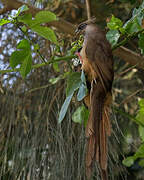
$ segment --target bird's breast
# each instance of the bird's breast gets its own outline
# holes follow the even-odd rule
[[[97,76],[95,69],[94,71],[94,67],[92,67],[91,61],[86,57],[85,48],[86,47],[83,47],[80,53],[81,56],[83,61],[82,62],[82,69],[85,73],[87,76],[87,80],[90,82],[98,77]]]

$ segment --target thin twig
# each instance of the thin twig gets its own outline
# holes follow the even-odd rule
[[[88,20],[92,19],[91,18],[91,14],[90,1],[88,0],[86,0],[86,3],[87,15]]]
[[[144,91],[144,88],[140,89],[131,94],[123,100],[120,104],[121,105],[128,102],[129,100],[137,94],[142,91]]]
[[[15,24],[13,25],[16,25],[19,30],[23,33],[23,36],[24,34],[33,46],[34,46],[34,44],[28,35],[27,32],[24,32],[19,25]],[[45,59],[41,54],[39,50],[36,51],[37,53],[40,57],[42,61],[46,64],[46,60]]]
[[[78,57],[75,55],[70,55],[72,56],[68,56],[56,58],[45,63],[37,64],[33,65],[32,68],[32,69],[36,69],[47,65],[52,64],[56,62],[63,61],[70,61],[68,60]],[[0,70],[0,74],[12,72],[16,72],[20,71],[20,68],[16,68],[14,69]]]
[[[115,75],[115,79],[119,78],[127,73],[135,68],[137,65],[133,65],[135,66],[132,66],[128,68],[120,73]]]

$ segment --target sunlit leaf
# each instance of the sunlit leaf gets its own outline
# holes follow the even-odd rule
[[[59,114],[58,122],[61,123],[65,116],[69,105],[73,96],[74,91],[71,95],[67,96],[64,102],[64,104],[63,104]]]
[[[49,11],[41,11],[37,13],[35,17],[35,21],[36,20],[41,24],[42,23],[46,23],[52,21],[57,20],[56,15],[53,13]]]
[[[0,26],[2,26],[2,25],[10,23],[11,21],[7,19],[1,19],[0,22]]]
[[[56,36],[53,30],[47,27],[39,26],[41,25],[37,25],[31,28],[31,29],[39,35],[51,41],[52,41],[52,42],[57,44],[58,43],[57,40]]]
[[[107,23],[108,28],[111,30],[117,30],[122,27],[123,23],[122,21],[114,16],[113,15],[109,23]]]

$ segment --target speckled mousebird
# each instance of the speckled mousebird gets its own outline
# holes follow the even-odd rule
[[[78,53],[77,53],[82,63],[82,68],[85,73],[88,87],[89,91],[88,95],[84,98],[84,102],[89,109],[90,113],[88,121],[86,127],[87,147],[86,154],[86,170],[87,178],[90,179],[92,172],[93,163],[96,161],[98,162],[100,168],[101,180],[108,180],[107,165],[108,158],[107,143],[107,139],[111,133],[111,129],[109,117],[109,110],[112,99],[112,94],[111,92],[114,73],[113,66],[113,59],[111,47],[109,43],[106,38],[105,33],[95,24],[93,20],[89,20],[80,24],[76,29],[76,33],[82,32],[84,35],[84,41],[82,47]]]

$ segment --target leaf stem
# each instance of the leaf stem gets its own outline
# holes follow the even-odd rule
[[[40,64],[36,64],[32,66],[32,69],[36,69],[47,65],[52,64],[56,62],[63,61],[68,61],[73,58],[76,58],[78,56],[74,55],[69,55],[71,56],[59,57],[58,57],[52,60],[50,60],[47,62],[42,63]],[[20,68],[16,68],[14,69],[0,70],[1,75],[2,74],[5,73],[13,72],[17,72],[21,69]]]
[[[28,35],[26,31],[25,33],[21,28],[16,22],[15,24],[20,31],[25,35],[33,46],[34,46],[34,44]],[[41,60],[45,63],[47,63],[45,60],[45,59],[41,54],[39,50],[36,51],[39,56],[40,56]]]

